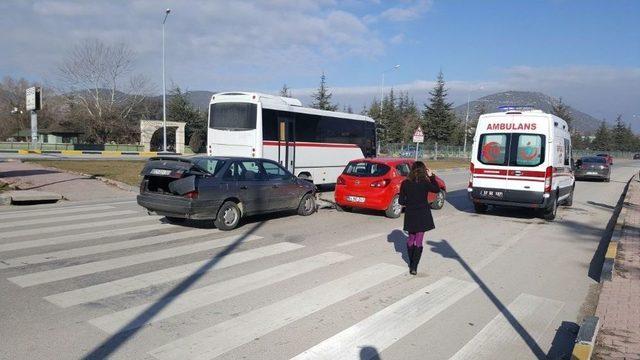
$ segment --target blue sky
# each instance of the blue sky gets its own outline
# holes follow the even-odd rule
[[[152,1],[116,1],[42,0],[38,1],[3,1],[0,5],[0,45],[4,52],[0,59],[0,76],[20,76],[57,86],[56,67],[72,47],[85,39],[99,39],[107,43],[126,42],[137,52],[136,71],[148,76],[160,93],[160,26],[165,6],[173,10],[167,22],[167,74],[170,81],[190,90],[251,90],[274,93],[286,82],[293,90],[293,94],[305,101],[318,82],[320,72],[325,71],[336,101],[358,108],[380,93],[381,72],[399,63],[401,68],[386,74],[386,86],[409,91],[418,103],[423,103],[438,71],[442,69],[449,86],[451,99],[458,104],[472,98],[504,90],[532,90],[563,98],[570,104],[599,118],[613,119],[618,112],[640,129],[640,1],[575,1],[563,0],[541,1],[403,0],[398,1],[358,0]]]

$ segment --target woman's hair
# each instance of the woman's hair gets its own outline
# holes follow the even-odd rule
[[[413,163],[411,170],[407,178],[411,181],[418,182],[425,182],[429,181],[426,172],[426,168],[425,164],[421,161],[417,161]]]

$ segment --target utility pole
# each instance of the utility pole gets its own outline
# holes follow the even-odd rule
[[[168,16],[171,10],[168,7],[165,12],[165,16],[162,23],[162,76],[163,98],[163,152],[167,152],[167,139],[166,116],[166,96],[165,73],[165,24]]]
[[[466,157],[467,151],[466,153],[467,145],[468,129],[468,125],[470,102],[470,94],[468,94],[467,109],[465,121],[464,134],[464,139],[463,152],[465,155]]]

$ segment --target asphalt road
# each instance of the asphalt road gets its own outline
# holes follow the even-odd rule
[[[220,232],[199,222],[180,227],[162,223],[162,218],[147,216],[131,198],[102,202],[0,209],[0,359],[64,359],[112,357],[118,359],[376,359],[512,359],[561,358],[569,352],[577,323],[589,306],[590,290],[595,287],[599,264],[593,258],[626,181],[638,170],[640,162],[616,161],[611,183],[577,182],[573,208],[560,208],[556,222],[547,223],[528,210],[500,209],[484,215],[474,214],[466,194],[467,172],[442,174],[450,191],[445,209],[434,212],[437,229],[429,233],[418,277],[407,274],[401,219],[391,220],[373,212],[344,213],[325,208],[308,218],[285,214],[251,218],[233,232]]]

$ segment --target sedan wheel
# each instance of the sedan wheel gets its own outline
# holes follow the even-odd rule
[[[221,207],[218,212],[217,218],[214,223],[218,229],[223,230],[231,230],[235,228],[239,223],[241,216],[240,210],[237,205],[233,202],[227,200]]]
[[[298,210],[298,214],[302,216],[307,216],[313,214],[316,210],[316,205],[314,196],[312,194],[308,193],[303,196],[299,205]]]

